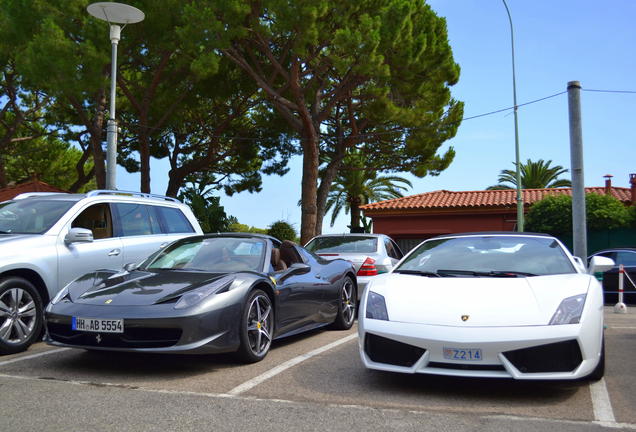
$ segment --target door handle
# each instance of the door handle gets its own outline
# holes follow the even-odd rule
[[[111,250],[108,254],[108,256],[118,256],[120,253],[121,252],[120,249],[115,249]]]

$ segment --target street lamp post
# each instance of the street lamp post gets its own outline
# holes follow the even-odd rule
[[[506,0],[502,0],[506,10],[510,25],[511,42],[512,64],[513,95],[514,113],[515,141],[516,192],[517,210],[517,231],[522,232],[524,231],[524,215],[522,191],[521,179],[520,162],[519,137],[518,130],[518,118],[517,114],[518,108],[516,94],[515,60],[514,51],[514,33],[512,19]]]
[[[118,130],[116,118],[116,97],[117,49],[122,29],[119,24],[130,24],[142,21],[145,17],[144,13],[135,7],[124,4],[111,2],[99,2],[88,5],[87,9],[88,13],[93,16],[108,23],[110,27],[111,53],[111,70],[110,103],[109,116],[107,124],[107,133],[106,188],[114,190],[116,186],[117,144],[117,136]]]

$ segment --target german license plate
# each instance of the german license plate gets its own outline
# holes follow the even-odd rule
[[[113,333],[123,333],[124,329],[124,319],[101,319],[78,317],[72,317],[72,330],[88,332]]]
[[[481,349],[461,349],[457,348],[443,347],[443,355],[445,359],[453,360],[468,361],[481,361],[483,358]]]

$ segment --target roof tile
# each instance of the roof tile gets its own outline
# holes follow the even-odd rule
[[[516,207],[516,189],[504,190],[456,191],[441,190],[424,193],[368,204],[360,207],[366,211],[401,210],[448,209],[483,207]],[[572,188],[547,188],[543,189],[526,189],[522,190],[524,204],[528,206],[549,195],[572,195]],[[612,187],[612,195],[627,204],[631,203],[631,192],[629,188]],[[584,189],[587,193],[605,194],[605,187],[589,187]]]

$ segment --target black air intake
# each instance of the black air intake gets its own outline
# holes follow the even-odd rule
[[[575,339],[562,342],[554,343],[505,352],[503,354],[520,372],[526,373],[572,372],[579,366],[582,361],[582,357],[579,345]]]
[[[365,337],[364,349],[366,354],[373,362],[389,364],[399,366],[410,367],[417,362],[426,351],[425,349],[417,347],[376,335],[367,333]]]

